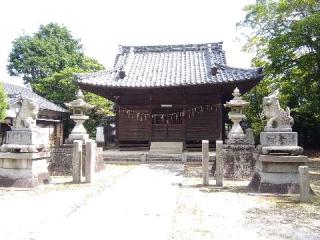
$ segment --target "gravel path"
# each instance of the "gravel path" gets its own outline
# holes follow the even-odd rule
[[[221,240],[250,239],[308,239],[313,240],[320,239],[320,200],[319,196],[314,197],[312,204],[301,204],[296,201],[296,196],[275,196],[251,194],[246,192],[247,181],[225,181],[225,188],[217,188],[212,185],[208,187],[201,187],[200,168],[193,166],[185,166],[181,164],[166,164],[154,163],[137,165],[108,165],[106,170],[98,175],[96,183],[79,185],[69,184],[70,178],[54,178],[55,184],[46,185],[31,191],[16,191],[0,190],[0,240],[6,240],[87,239],[121,239],[158,240],[176,239],[191,240],[217,239]]]

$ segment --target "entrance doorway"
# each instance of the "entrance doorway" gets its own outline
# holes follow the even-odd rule
[[[183,112],[183,108],[156,108],[158,109],[153,109],[152,114],[153,118],[152,119],[152,141],[162,141],[166,142],[175,141],[184,141],[184,129]]]

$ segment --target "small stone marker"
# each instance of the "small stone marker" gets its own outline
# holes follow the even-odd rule
[[[202,169],[203,185],[205,186],[209,185],[209,141],[207,140],[202,140]]]
[[[80,140],[76,140],[73,142],[73,146],[72,163],[72,170],[73,182],[76,183],[81,183],[82,171],[82,141]]]
[[[223,164],[224,166],[222,152],[223,141],[219,140],[217,140],[216,143],[216,184],[218,187],[222,187],[223,185]]]
[[[182,156],[182,161],[183,163],[187,163],[187,154],[183,153]]]
[[[146,153],[142,153],[144,154],[140,155],[140,159],[142,163],[145,163],[147,160],[147,154]]]
[[[91,183],[93,180],[94,175],[95,171],[96,153],[97,145],[95,141],[91,140],[90,140],[86,142],[86,150],[85,169],[85,179],[86,183]]]
[[[308,166],[299,166],[298,171],[299,169],[299,179],[300,197],[300,201],[303,202],[309,202],[311,197],[310,192],[310,183],[309,174],[309,170]]]

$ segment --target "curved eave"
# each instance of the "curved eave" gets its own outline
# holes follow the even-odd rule
[[[112,89],[116,90],[123,89],[168,89],[186,87],[208,86],[220,85],[229,84],[239,84],[249,82],[254,82],[258,83],[263,78],[263,74],[260,74],[252,78],[243,79],[239,80],[234,80],[219,82],[208,82],[204,83],[188,84],[171,85],[163,86],[118,86],[101,84],[85,82],[77,82],[77,83],[80,87],[84,86],[99,87],[97,88]]]

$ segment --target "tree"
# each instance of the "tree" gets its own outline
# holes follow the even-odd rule
[[[39,31],[31,36],[26,36],[18,37],[13,43],[13,48],[9,58],[8,70],[11,75],[22,76],[25,82],[30,84],[33,90],[40,95],[53,102],[64,107],[64,103],[72,101],[76,98],[76,94],[79,88],[74,79],[75,73],[82,73],[102,70],[105,68],[94,59],[88,57],[83,54],[81,45],[79,40],[73,38],[70,32],[67,28],[53,23],[46,25],[41,25]],[[90,119],[86,124],[88,131],[91,136],[95,134],[95,128],[104,117],[111,114],[112,103],[104,98],[91,93],[84,93],[86,100],[95,107],[89,114]],[[70,121],[65,119],[65,126],[70,127]]]
[[[313,133],[319,131],[320,119],[320,17],[320,2],[316,0],[265,0],[254,3],[245,7],[246,17],[239,25],[247,35],[248,39],[244,49],[252,51],[256,54],[254,64],[262,62],[264,67],[265,79],[264,81],[268,83],[268,88],[279,88],[281,93],[281,102],[291,108],[295,121],[295,129],[301,132],[308,140],[312,139],[310,128]],[[248,94],[250,96],[255,92],[260,94],[260,100],[263,92],[260,85]],[[253,115],[258,113],[251,112]]]
[[[3,120],[6,116],[6,111],[8,107],[7,98],[7,97],[2,84],[0,84],[0,120]]]
[[[10,74],[14,76],[22,76],[26,84],[27,83],[37,83],[42,79],[50,76],[55,73],[59,72],[68,67],[81,67],[83,56],[82,46],[79,40],[73,38],[69,30],[66,27],[53,23],[46,25],[41,25],[38,32],[37,32],[31,36],[25,35],[19,37],[13,41],[13,47],[9,57],[9,64],[7,68]]]
[[[96,71],[105,69],[104,67],[95,60],[87,57],[86,57],[82,64],[81,68],[67,68],[59,72],[55,73],[48,77],[43,79],[37,83],[33,85],[34,90],[42,96],[51,101],[59,105],[64,106],[64,103],[74,100],[79,89],[78,85],[74,82],[74,76],[76,73],[80,73]],[[113,115],[112,111],[111,111],[113,104],[108,100],[95,94],[87,92],[84,92],[85,100],[89,103],[95,107],[88,112],[89,118],[90,119],[85,122],[85,126],[91,136],[95,136],[96,130],[96,126],[108,115]],[[69,128],[74,125],[68,120],[66,120],[65,123],[66,128]],[[68,129],[64,130],[68,132]]]

